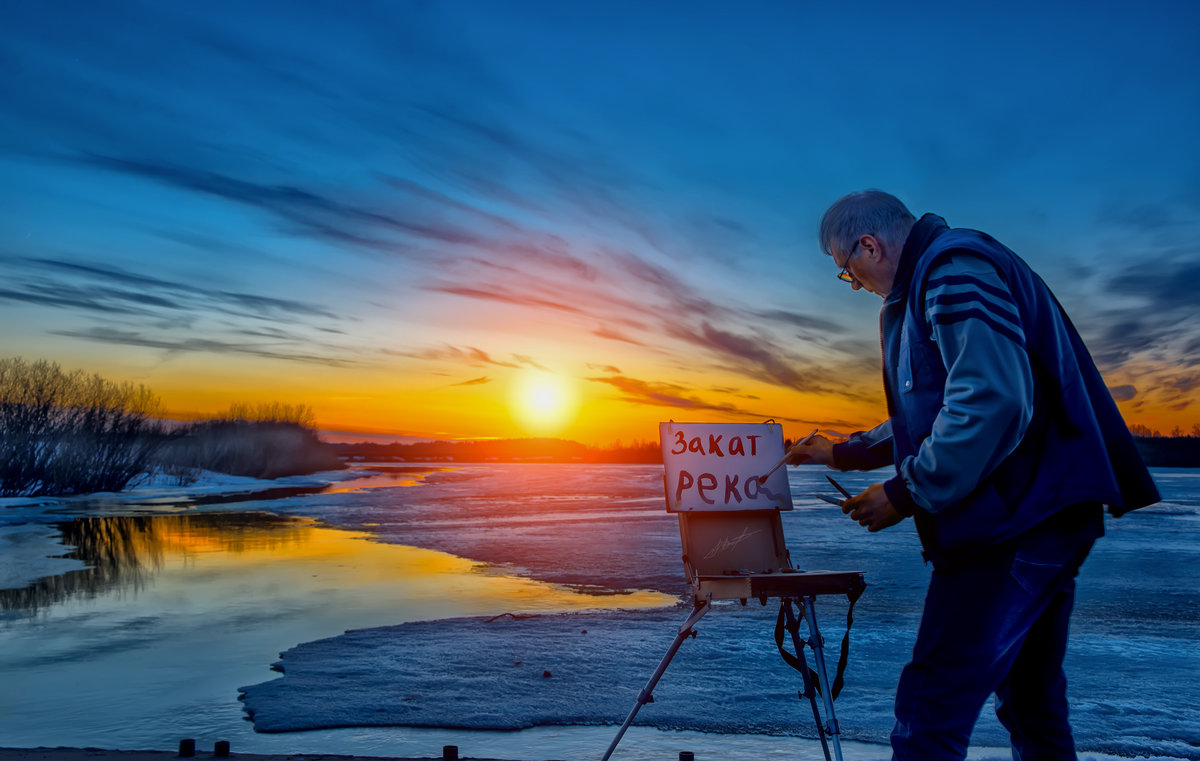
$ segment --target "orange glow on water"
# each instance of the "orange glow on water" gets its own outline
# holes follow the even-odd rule
[[[203,513],[199,514],[81,518],[62,525],[63,540],[89,568],[50,578],[24,590],[5,590],[15,597],[4,606],[44,608],[53,604],[93,598],[105,592],[197,596],[195,574],[240,586],[244,578],[261,588],[287,590],[287,596],[323,595],[345,588],[378,603],[382,623],[471,612],[552,611],[606,608],[649,608],[675,604],[674,596],[648,591],[598,596],[508,573],[494,566],[433,550],[378,542],[370,533],[329,528],[312,519],[287,518],[264,513]],[[222,594],[218,584],[202,594]]]

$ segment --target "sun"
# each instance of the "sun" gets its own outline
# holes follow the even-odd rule
[[[526,371],[514,378],[510,394],[510,409],[514,419],[523,430],[532,435],[545,436],[557,434],[573,422],[578,410],[578,395],[573,385],[567,379],[552,373],[540,371]]]

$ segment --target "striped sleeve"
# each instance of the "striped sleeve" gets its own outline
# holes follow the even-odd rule
[[[893,447],[892,424],[890,419],[868,431],[853,432],[846,441],[833,445],[832,450],[835,470],[870,470],[894,463]]]
[[[935,264],[927,279],[924,310],[947,375],[941,408],[933,424],[931,433],[921,444],[917,453],[900,463],[897,483],[890,484],[889,497],[894,505],[916,507],[935,512],[952,507],[973,490],[1018,446],[1033,416],[1033,376],[1025,346],[1025,335],[1016,302],[994,266],[985,258],[959,251]]]
[[[1025,338],[1016,306],[1010,292],[999,281],[999,277],[993,268],[976,257],[963,256],[957,261],[951,260],[937,266],[927,284],[925,303],[926,317],[932,327],[946,326],[974,319],[980,321],[997,334],[1010,340],[1024,348]]]

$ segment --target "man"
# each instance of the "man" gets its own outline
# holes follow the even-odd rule
[[[1010,733],[1014,759],[1075,759],[1062,670],[1076,575],[1094,540],[1103,534],[1103,504],[1115,515],[1159,501],[1158,493],[1107,388],[1076,331],[1048,288],[1016,254],[982,232],[952,228],[930,213],[917,220],[897,198],[875,189],[843,196],[828,209],[820,223],[820,246],[840,270],[837,278],[882,297],[881,338],[889,421],[836,445],[821,436],[793,449],[790,463],[815,462],[846,471],[895,464],[896,476],[846,500],[842,511],[873,533],[913,517],[932,573],[911,661],[904,667],[896,693],[893,759],[964,759],[973,727],[988,696],[996,693],[996,714]]]

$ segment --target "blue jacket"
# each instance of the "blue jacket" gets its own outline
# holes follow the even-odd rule
[[[914,516],[927,557],[937,565],[967,557],[980,549],[1019,536],[1069,504],[1103,502],[1114,516],[1159,501],[1158,493],[1115,404],[1078,333],[1044,282],[1014,253],[981,231],[948,228],[940,217],[926,214],[914,227],[905,244],[893,285],[881,312],[884,377],[890,420],[875,431],[858,434],[834,449],[835,463],[842,469],[879,467],[890,457],[898,474],[883,485],[890,501],[901,513]],[[974,262],[980,266],[963,270],[961,262]]]

